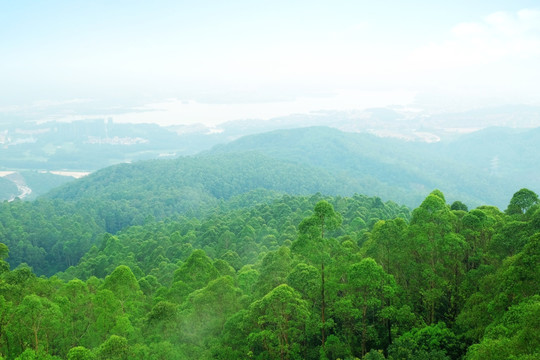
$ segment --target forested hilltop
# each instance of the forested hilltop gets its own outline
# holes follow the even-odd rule
[[[210,153],[233,154],[237,152],[256,151],[276,159],[286,160],[328,171],[337,176],[354,180],[356,192],[377,196],[416,208],[433,188],[437,188],[444,192],[450,201],[460,200],[474,206],[490,204],[503,209],[516,189],[526,187],[540,192],[540,172],[537,165],[540,161],[540,154],[537,150],[540,139],[540,128],[530,129],[489,128],[437,142],[415,142],[392,138],[383,138],[365,133],[352,133],[326,127],[311,127],[281,130],[244,137],[224,145],[215,147]]]
[[[6,359],[365,359],[537,359],[540,355],[540,206],[537,194],[524,188],[515,193],[504,212],[490,205],[470,210],[460,200],[448,204],[441,190],[432,191],[412,213],[406,207],[367,196],[282,195],[280,188],[236,193],[218,181],[201,184],[192,194],[207,192],[208,198],[198,198],[203,208],[183,208],[158,196],[153,204],[138,203],[138,195],[129,195],[127,184],[110,182],[115,190],[109,192],[82,181],[89,193],[63,191],[64,199],[56,195],[33,202],[3,202],[0,209],[0,358]],[[133,191],[146,201],[145,190],[143,179]],[[35,255],[33,267],[15,264]],[[52,277],[34,275],[59,271]],[[295,182],[290,175],[281,186]]]
[[[146,150],[140,156],[110,159],[103,164],[134,161],[96,171],[101,167],[96,165],[81,169],[100,173],[82,182],[75,182],[55,193],[54,198],[106,197],[130,201],[134,198],[131,189],[136,188],[146,194],[151,192],[164,199],[169,197],[174,204],[177,195],[190,200],[188,205],[181,204],[173,206],[199,207],[200,201],[192,202],[198,196],[205,198],[227,196],[231,193],[243,193],[244,186],[272,188],[292,194],[311,194],[319,191],[326,194],[348,196],[359,193],[394,201],[412,208],[417,207],[432,189],[437,188],[444,192],[449,202],[460,200],[474,207],[488,203],[503,209],[516,189],[525,187],[540,192],[540,153],[536,150],[540,139],[540,129],[487,128],[473,133],[443,137],[440,141],[430,143],[378,136],[366,133],[345,132],[327,127],[306,127],[308,128],[285,129],[248,136],[220,137],[223,144],[205,152],[194,155],[165,160],[135,161],[159,156],[150,149],[159,150],[161,145],[184,147],[187,143],[174,137],[162,143],[157,140],[143,144]],[[66,182],[66,177],[18,170],[19,184],[25,183],[32,191],[26,198],[30,200]],[[0,199],[11,199],[22,193],[7,178],[0,178]],[[103,148],[88,151],[88,157],[98,162],[116,153],[109,146],[116,146],[103,144]],[[46,161],[38,169],[58,169],[58,165]],[[81,170],[66,163],[61,169]],[[167,151],[168,157],[175,157],[175,151]],[[51,147],[37,141],[36,146]],[[210,180],[205,179],[206,173],[212,174]],[[79,156],[69,150],[69,156]],[[223,184],[218,184],[220,177],[224,178]],[[235,178],[235,172],[244,176]],[[260,174],[265,173],[267,181]]]

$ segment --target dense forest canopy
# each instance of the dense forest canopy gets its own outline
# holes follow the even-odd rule
[[[242,194],[232,191],[215,196],[206,210],[192,213],[172,208],[157,213],[161,199],[143,209],[149,214],[133,213],[133,203],[100,196],[88,186],[92,198],[45,198],[32,202],[2,202],[0,209],[0,356],[5,359],[338,359],[536,359],[540,354],[540,207],[537,194],[525,188],[515,192],[504,212],[491,205],[470,209],[461,201],[448,204],[442,191],[432,191],[412,213],[409,208],[368,196],[287,195],[261,189]],[[123,210],[140,218],[134,224],[120,221]],[[107,230],[111,217],[119,221],[112,231]]]
[[[0,360],[540,360],[540,1],[304,1],[100,1],[0,1]]]
[[[63,185],[32,201],[4,201],[0,206],[0,358],[9,359],[376,359],[532,359],[540,356],[540,280],[540,205],[537,193],[525,187],[506,200],[506,209],[485,205],[468,209],[483,196],[502,196],[512,178],[500,173],[515,170],[518,177],[523,169],[511,168],[503,155],[486,170],[479,165],[495,152],[488,146],[483,153],[467,154],[479,133],[458,139],[459,144],[406,144],[396,149],[395,140],[316,127],[278,131],[244,138],[195,156],[115,165]],[[58,179],[28,172],[25,182],[46,188]],[[445,191],[435,190],[420,199],[425,187],[440,184],[452,194],[449,202]],[[514,135],[525,145],[536,138],[536,132]],[[489,129],[486,134],[508,139],[508,132]],[[401,203],[420,204],[412,210]],[[533,171],[522,179],[530,181]]]

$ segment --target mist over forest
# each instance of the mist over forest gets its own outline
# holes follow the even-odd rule
[[[389,109],[373,109],[351,117],[336,113],[304,116],[305,128],[290,119],[227,123],[217,127],[166,127],[150,124],[119,124],[101,119],[67,123],[53,122],[4,125],[0,193],[0,265],[0,356],[6,359],[385,359],[532,359],[538,355],[539,279],[540,204],[537,196],[540,128],[529,127],[443,128],[433,125],[414,131],[419,118],[403,125],[405,114]],[[517,115],[510,120],[501,112],[501,126],[520,118],[522,125],[534,120],[536,108],[514,107]],[[448,115],[457,126],[471,115]]]
[[[535,0],[434,2],[424,0],[258,1],[3,1],[0,9],[0,360],[538,360],[540,353],[540,6]]]

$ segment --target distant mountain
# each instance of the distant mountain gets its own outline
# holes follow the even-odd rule
[[[491,204],[505,208],[513,193],[523,186],[540,190],[540,170],[533,165],[540,163],[540,155],[537,150],[540,139],[540,129],[520,130],[504,128],[491,128],[460,137],[453,141],[432,143],[410,142],[392,138],[381,138],[369,134],[345,133],[335,129],[319,127],[277,131],[245,137],[226,145],[215,147],[211,153],[223,153],[245,151],[257,151],[273,157],[325,169],[335,174],[356,179],[360,186],[358,192],[394,200],[415,207],[434,188],[440,188],[450,200],[462,200],[472,206]]]
[[[22,123],[0,128],[0,170],[61,170],[94,171],[112,165],[150,159],[172,159],[205,151],[209,154],[256,151],[274,159],[284,160],[320,171],[329,171],[343,188],[333,187],[334,194],[358,192],[395,200],[414,207],[434,188],[441,187],[450,199],[459,199],[473,206],[488,203],[504,207],[515,190],[520,187],[538,188],[538,174],[535,169],[538,159],[536,148],[540,130],[532,129],[489,128],[473,132],[475,126],[482,127],[492,123],[503,125],[530,126],[538,124],[539,107],[516,105],[455,113],[431,114],[408,108],[376,108],[353,112],[333,111],[294,115],[267,120],[245,120],[228,122],[212,127],[202,125],[176,126],[164,128],[154,124],[119,124],[103,119],[88,120],[69,123]],[[33,185],[27,184],[32,191],[31,196],[38,196],[56,185],[51,179],[38,179],[40,172],[35,173]],[[0,184],[0,200],[10,199],[14,196],[13,184],[5,181]]]
[[[454,141],[434,143],[410,142],[392,138],[381,138],[370,134],[348,133],[324,126],[274,131],[245,137],[197,155],[173,159],[147,160],[110,166],[56,188],[33,202],[14,201],[9,209],[14,209],[33,227],[32,238],[51,242],[45,247],[52,250],[57,241],[46,240],[77,233],[91,234],[82,237],[87,247],[99,232],[104,231],[114,234],[130,225],[142,225],[157,220],[195,216],[201,218],[211,213],[218,214],[230,209],[265,203],[283,195],[312,195],[318,192],[325,195],[348,196],[358,194],[373,196],[415,208],[433,189],[442,190],[449,204],[456,200],[462,201],[470,208],[480,205],[494,205],[504,210],[515,192],[524,186],[538,193],[540,172],[536,165],[540,161],[536,143],[540,143],[540,129],[520,130],[501,128],[491,128],[464,136]],[[36,224],[42,212],[58,223],[72,217],[78,219],[94,230],[73,227],[65,234],[56,229],[45,230]],[[44,261],[42,250],[34,248],[15,248],[20,259],[31,256]],[[31,175],[20,173],[27,185],[38,188],[39,173]],[[78,250],[63,260],[69,264],[81,255]],[[63,256],[59,247],[55,256]],[[35,213],[28,212],[35,207]]]
[[[172,158],[184,155],[193,155],[209,149],[218,144],[225,144],[245,136],[283,129],[317,126],[326,126],[349,132],[371,133],[380,136],[424,142],[444,141],[459,138],[462,134],[490,126],[531,127],[540,126],[540,107],[513,105],[450,113],[431,113],[411,108],[373,108],[360,111],[324,111],[286,116],[266,120],[248,119],[226,122],[211,127],[200,124],[162,127],[155,124],[132,124],[116,123],[109,119],[91,119],[69,122],[34,122],[0,123],[0,170],[62,170],[93,171],[113,164],[156,158]]]
[[[534,146],[540,139],[540,130],[517,131],[509,129],[489,129],[465,136],[453,142],[433,143],[409,142],[397,139],[377,137],[369,134],[347,133],[325,127],[312,127],[297,129],[281,130],[245,137],[192,157],[182,157],[172,160],[151,160],[109,167],[53,191],[48,196],[74,202],[83,199],[106,199],[112,201],[124,201],[159,217],[180,212],[199,211],[206,206],[214,206],[221,201],[259,188],[290,194],[308,194],[318,192],[333,195],[348,195],[359,193],[395,201],[412,207],[418,205],[429,192],[437,187],[444,192],[449,202],[460,200],[471,206],[491,204],[504,209],[513,193],[524,186],[536,191],[540,188],[538,171],[532,164],[539,160]]]
[[[410,143],[387,138],[381,138],[368,134],[345,133],[335,129],[324,127],[311,127],[298,129],[280,130],[272,132],[244,137],[229,144],[215,147],[210,153],[226,154],[231,152],[256,151],[275,158],[291,161],[304,166],[312,166],[329,172],[337,177],[353,179],[356,185],[355,192],[380,196],[388,199],[392,198],[399,202],[411,205],[422,200],[425,196],[424,192],[436,187],[436,183],[430,180],[428,175],[421,174],[413,168],[407,168],[403,151],[399,152],[395,145],[399,143],[406,147],[410,147]]]
[[[540,128],[528,129],[498,128],[487,128],[461,137],[441,147],[448,156],[469,164],[484,174],[508,180],[514,183],[538,187],[540,171],[537,166],[540,162]]]
[[[532,128],[540,126],[540,106],[515,104],[513,105],[506,105],[486,107],[463,111],[448,112],[432,114],[426,117],[425,125],[436,127],[473,128],[501,127],[524,128]]]
[[[423,142],[427,133],[434,139],[454,138],[463,132],[467,132],[491,126],[531,128],[540,126],[540,107],[521,105],[508,105],[457,112],[434,113],[408,107],[376,108],[351,111],[324,111],[278,117],[267,120],[247,119],[226,122],[213,126],[197,124],[162,127],[155,124],[129,124],[113,122],[112,118],[105,119],[101,118],[80,120],[71,122],[36,122],[32,121],[0,122],[0,156],[3,160],[1,167],[7,168],[41,170],[46,169],[95,170],[112,164],[166,156],[192,155],[218,144],[226,143],[244,136],[282,129],[316,126],[327,126],[350,132],[365,132],[387,137],[398,137]]]

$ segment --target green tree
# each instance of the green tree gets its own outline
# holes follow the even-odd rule
[[[442,360],[459,359],[462,355],[462,348],[459,340],[452,330],[447,328],[443,322],[420,328],[415,328],[399,337],[389,348],[389,358],[397,360],[400,359],[424,359],[426,360],[431,359]]]
[[[516,192],[513,196],[507,208],[506,213],[510,215],[518,214],[522,214],[526,213],[528,209],[530,209],[533,205],[538,204],[539,199],[537,194],[529,189],[523,188]]]
[[[103,285],[103,289],[112,291],[120,302],[123,312],[133,314],[139,316],[138,311],[141,305],[142,305],[143,295],[138,282],[135,276],[129,267],[124,265],[120,265],[109,275],[105,279]]]
[[[309,317],[306,301],[302,300],[299,293],[285,283],[275,288],[262,298],[251,305],[249,311],[249,316],[250,322],[256,327],[251,332],[248,339],[254,353],[267,352],[269,359],[295,359],[299,358],[301,351],[300,345],[303,341],[304,327],[305,320]]]
[[[448,309],[441,305],[447,304],[443,300],[444,296],[454,302],[457,298],[457,290],[463,277],[463,270],[462,263],[467,245],[461,236],[453,232],[457,219],[456,215],[446,206],[443,195],[436,189],[426,198],[418,208],[414,210],[410,225],[408,229],[408,239],[407,250],[410,254],[407,266],[409,281],[407,290],[417,311],[422,312],[425,320],[429,324],[435,323],[437,319],[442,319]],[[448,306],[455,308],[455,303]]]
[[[0,260],[3,260],[8,257],[9,253],[9,249],[8,248],[4,243],[0,243]]]
[[[42,351],[36,351],[32,349],[28,348],[17,357],[16,356],[15,360],[62,360],[58,357],[54,356]]]
[[[187,342],[201,346],[218,336],[221,332],[228,317],[237,312],[240,308],[240,301],[242,294],[241,290],[236,287],[233,279],[229,276],[224,276],[210,282],[207,286],[202,289],[197,290],[190,294],[183,306],[183,310],[181,314],[181,319],[184,331],[183,336]]]
[[[6,301],[3,295],[0,295],[0,355],[7,352],[7,328],[10,324],[14,316],[13,311],[14,310],[11,302]],[[4,285],[0,279],[0,288],[2,284]]]
[[[30,339],[33,349],[37,352],[42,349],[48,349],[50,340],[51,341],[60,334],[62,316],[59,307],[48,299],[32,294],[24,297],[24,298],[17,308],[16,313],[18,321],[16,325],[16,335],[22,339]]]
[[[106,289],[102,289],[97,291],[93,298],[93,317],[88,330],[84,335],[81,344],[89,348],[93,348],[98,346],[106,340],[111,334],[112,330],[116,324],[118,318],[122,316],[124,312],[121,302],[117,298],[112,291]]]
[[[194,250],[186,261],[174,273],[174,282],[181,281],[188,285],[192,290],[196,290],[205,287],[209,281],[216,279],[219,275],[218,271],[214,266],[211,259],[206,254],[203,250]]]
[[[123,337],[115,335],[111,335],[106,341],[99,346],[97,353],[98,354],[97,358],[100,360],[125,360],[129,359],[129,348],[127,339]]]
[[[405,236],[407,228],[406,222],[400,218],[388,220],[381,220],[376,223],[372,229],[369,243],[365,246],[367,249],[367,254],[382,264],[384,270],[398,279],[403,277],[404,270],[402,266],[406,262],[400,258],[404,256],[403,246],[405,242]]]
[[[69,282],[58,291],[62,301],[57,301],[61,310],[65,317],[65,322],[63,327],[64,333],[62,339],[68,348],[74,347],[81,342],[90,325],[93,317],[92,308],[92,298],[86,284],[80,280],[76,279]]]
[[[159,301],[147,315],[145,337],[151,338],[153,343],[155,338],[157,341],[170,339],[174,336],[177,326],[178,328],[179,307],[177,304],[166,301]]]
[[[456,211],[463,211],[467,212],[468,210],[468,209],[467,205],[466,205],[460,201],[454,201],[451,206],[450,209]]]
[[[501,319],[495,321],[487,327],[486,334],[480,343],[470,347],[467,353],[466,359],[472,360],[487,359],[499,360],[506,359],[531,359],[540,357],[540,296],[536,295],[526,299],[517,305],[511,306]]]
[[[318,292],[320,284],[319,271],[314,266],[303,263],[298,263],[287,276],[287,282],[290,286],[299,291],[303,298],[309,300],[314,307],[319,296]]]
[[[367,353],[367,348],[366,344],[369,339],[368,330],[368,321],[369,311],[376,316],[369,316],[372,318],[379,315],[379,312],[385,304],[384,297],[388,298],[393,297],[397,289],[395,282],[392,276],[385,273],[382,267],[375,262],[372,258],[365,258],[358,263],[351,266],[349,272],[349,284],[353,298],[353,305],[360,309],[362,356]]]
[[[238,272],[237,279],[239,288],[242,290],[245,295],[249,296],[253,296],[256,285],[258,281],[260,275],[258,271],[254,269],[251,265],[246,265],[241,268]]]
[[[293,248],[308,259],[314,264],[319,265],[321,278],[320,289],[321,293],[320,297],[321,301],[321,344],[324,349],[326,337],[326,295],[325,272],[325,266],[330,260],[330,251],[331,243],[336,242],[325,239],[325,231],[337,229],[341,225],[342,221],[341,215],[335,212],[333,206],[325,200],[321,200],[314,207],[313,215],[304,219],[299,225],[299,237],[294,244]]]
[[[276,251],[271,251],[266,254],[262,260],[262,263],[259,270],[259,275],[256,287],[257,291],[256,293],[259,298],[263,296],[277,286],[285,283],[288,273],[289,273],[292,261],[291,256],[291,252],[288,247],[282,246]]]
[[[67,355],[67,360],[95,360],[96,357],[92,351],[82,346],[77,346],[70,349]]]

